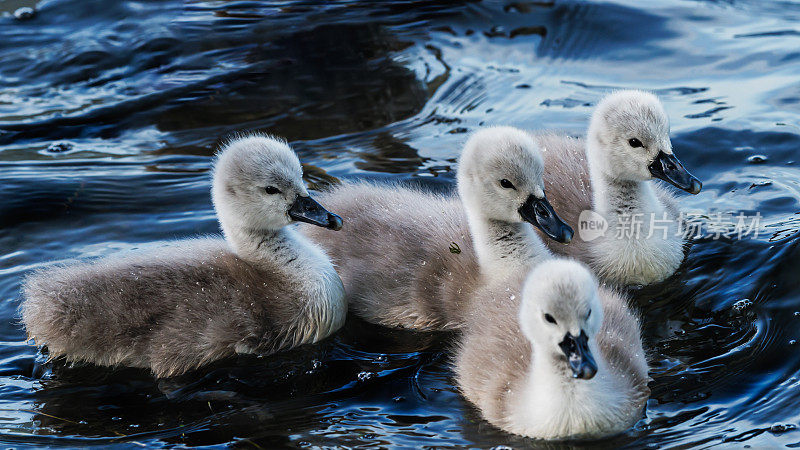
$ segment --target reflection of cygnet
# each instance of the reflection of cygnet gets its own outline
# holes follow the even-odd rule
[[[225,145],[215,162],[212,197],[226,240],[205,238],[173,242],[157,249],[45,269],[26,278],[23,288],[22,318],[30,337],[47,347],[51,356],[65,356],[68,360],[149,368],[159,377],[175,375],[238,352],[270,353],[323,339],[341,327],[347,314],[342,284],[326,254],[287,225],[296,220],[338,230],[343,222],[310,198],[302,180],[302,170],[296,155],[286,143],[266,136],[241,137]]]
[[[525,281],[521,276],[514,285],[524,285],[519,299],[519,289],[507,290],[508,282],[498,283],[479,292],[467,321],[456,356],[456,376],[459,387],[466,398],[476,405],[485,419],[503,430],[525,436],[544,439],[559,439],[601,437],[624,431],[641,418],[644,405],[649,395],[647,368],[637,318],[629,311],[625,297],[603,288],[598,288],[596,280],[584,265],[570,260],[554,259],[536,266]]]
[[[586,261],[603,280],[619,284],[648,284],[661,281],[673,274],[684,259],[683,238],[678,231],[678,210],[674,199],[662,185],[651,182],[655,177],[664,180],[683,190],[695,194],[701,190],[701,183],[684,169],[673,153],[670,139],[668,118],[658,98],[646,92],[628,90],[613,93],[602,99],[593,113],[586,141],[555,135],[536,135],[545,163],[544,178],[549,200],[566,222],[576,229],[578,236],[568,247],[546,242],[553,252]],[[606,225],[605,233],[588,229],[588,217]],[[591,210],[602,216],[584,215],[583,222],[579,220],[581,212]]]
[[[541,229],[550,238],[563,242],[571,240],[572,230],[561,221],[547,201],[543,187],[541,156],[534,140],[523,131],[507,126],[479,130],[467,142],[459,160],[457,183],[460,197],[436,195],[397,185],[382,186],[368,183],[344,184],[323,195],[323,202],[349,219],[347,230],[335,234],[323,229],[304,227],[303,233],[324,248],[335,263],[347,290],[351,310],[367,321],[384,325],[420,329],[457,328],[474,291],[489,281],[518,272],[526,273],[531,266],[552,256],[530,225]]]

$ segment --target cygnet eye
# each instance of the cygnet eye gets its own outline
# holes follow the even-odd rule
[[[586,315],[586,320],[588,320],[590,318],[592,311],[590,308],[588,312]]]
[[[265,192],[270,195],[278,194],[282,192],[277,188],[273,186],[268,186],[266,187],[265,188]]]
[[[557,324],[556,320],[553,317],[553,316],[548,313],[545,313],[544,316],[545,320],[550,323],[555,324]]]
[[[501,179],[500,182],[501,187],[508,189],[514,189],[516,190],[515,186],[507,179]]]
[[[643,147],[643,144],[639,139],[635,138],[630,138],[628,142],[631,147],[636,148]]]

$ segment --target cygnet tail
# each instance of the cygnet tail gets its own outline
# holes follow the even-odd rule
[[[58,356],[67,352],[70,345],[69,338],[74,335],[74,321],[70,319],[69,306],[72,299],[69,295],[68,287],[64,285],[64,278],[50,272],[38,272],[27,277],[23,283],[22,292],[24,298],[20,312],[29,339],[34,339],[37,345],[46,345],[51,356]],[[78,295],[77,290],[73,294]]]

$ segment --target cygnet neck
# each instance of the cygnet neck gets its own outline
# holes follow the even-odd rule
[[[276,230],[246,228],[236,229],[226,229],[225,235],[233,250],[241,258],[256,265],[285,266],[293,263],[303,256],[303,251],[309,242],[301,235],[291,227],[286,226]]]
[[[315,342],[326,337],[342,326],[346,316],[347,304],[344,300],[344,287],[331,262],[322,249],[300,234],[293,226],[289,225],[276,230],[252,229],[243,228],[226,231],[227,240],[238,257],[265,270],[281,272],[285,275],[285,282],[295,284],[306,292],[304,312],[304,317],[311,319],[298,324],[296,332],[294,346],[303,342]]]
[[[588,156],[589,168],[593,199],[593,210],[610,220],[620,216],[642,213],[659,213],[663,211],[663,206],[656,196],[652,184],[647,181],[626,180],[615,178],[603,172],[599,167],[600,165],[594,162],[593,152],[589,151]]]
[[[468,211],[467,215],[470,229],[482,274],[491,278],[502,277],[517,270],[527,268],[539,262],[552,257],[550,252],[528,223],[515,223],[488,218],[477,212]]]

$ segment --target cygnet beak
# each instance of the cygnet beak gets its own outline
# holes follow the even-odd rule
[[[545,197],[540,198],[530,195],[523,205],[519,208],[518,212],[524,220],[543,231],[546,235],[558,242],[565,243],[569,243],[573,236],[573,229],[561,220]]]
[[[667,154],[661,150],[653,162],[648,167],[650,173],[655,177],[668,182],[676,187],[692,194],[696,194],[700,192],[702,188],[702,183],[687,171],[679,160],[672,154]]]
[[[287,213],[293,220],[308,223],[337,231],[341,229],[343,223],[341,217],[335,214],[329,212],[321,205],[309,196],[298,196]]]
[[[588,337],[582,329],[580,334],[577,338],[568,332],[559,346],[566,356],[574,378],[581,379],[590,379],[594,377],[597,372],[598,368],[588,344]]]

